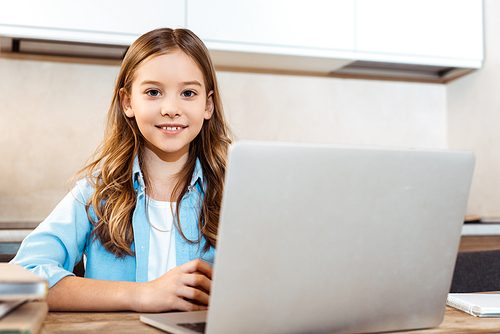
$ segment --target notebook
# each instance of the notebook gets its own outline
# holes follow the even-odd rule
[[[35,334],[39,333],[43,325],[43,323],[48,313],[48,307],[46,302],[37,301],[35,302],[29,302],[25,303],[11,312],[0,320],[0,333],[7,333],[12,334],[16,333],[23,334]]]
[[[11,263],[0,263],[0,300],[5,301],[37,299],[41,299],[45,298],[48,292],[48,285],[47,281],[17,264]]]
[[[449,293],[447,300],[447,304],[450,306],[458,309],[477,317],[500,317],[500,294],[469,293]]]
[[[8,314],[26,302],[28,300],[24,300],[22,299],[20,300],[12,300],[6,301],[0,300],[0,320]]]
[[[196,333],[195,328],[205,327],[205,333],[328,333],[389,331],[432,327],[440,324],[444,315],[464,218],[475,158],[471,152],[338,146],[326,145],[242,141],[234,143],[229,152],[209,310],[205,312],[151,314],[140,316],[143,322],[172,333]]]

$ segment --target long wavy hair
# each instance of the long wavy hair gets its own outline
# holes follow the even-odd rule
[[[98,239],[106,250],[118,257],[133,256],[132,245],[134,239],[133,235],[132,218],[137,201],[133,180],[133,161],[137,155],[141,164],[145,145],[145,141],[134,118],[128,118],[124,112],[120,95],[121,88],[130,94],[133,81],[137,70],[142,63],[151,58],[180,50],[189,56],[197,65],[203,74],[207,94],[212,91],[214,110],[210,120],[205,120],[200,132],[190,145],[188,159],[184,168],[178,175],[173,194],[177,194],[175,211],[178,212],[195,168],[196,160],[199,159],[204,177],[205,191],[199,214],[198,225],[200,233],[198,240],[189,240],[182,231],[178,214],[174,222],[176,227],[186,241],[193,244],[206,240],[203,251],[216,246],[220,209],[228,148],[231,143],[231,135],[224,116],[215,70],[205,45],[195,34],[186,29],[174,29],[164,28],[151,31],[139,37],[126,52],[117,80],[111,105],[108,113],[106,130],[103,140],[87,165],[76,176],[84,175],[95,190],[86,204],[87,214],[93,225],[92,240]],[[96,219],[92,219],[90,210],[94,212]],[[149,178],[144,174],[145,180]]]

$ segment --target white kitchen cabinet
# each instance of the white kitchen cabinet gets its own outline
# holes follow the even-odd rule
[[[483,58],[483,12],[482,0],[356,0],[356,60],[380,61],[391,63],[402,63],[480,68]]]
[[[311,72],[352,77],[372,77],[426,80],[436,82],[445,82],[481,67],[483,59],[483,11],[482,0],[322,0],[296,1],[270,0],[239,1],[225,0],[188,0],[186,25],[202,38],[210,49],[216,65],[232,68],[249,68]]]
[[[185,25],[185,0],[152,0],[146,1],[124,0],[94,0],[78,1],[56,0],[0,0],[0,32],[2,36],[36,39],[118,45],[129,45],[140,35],[150,30],[161,27],[176,27]]]
[[[229,0],[188,0],[187,5],[187,27],[197,33],[204,41],[212,52],[215,63],[227,66],[290,69],[292,65],[296,69],[330,71],[343,66],[351,61],[355,44],[354,34],[355,22],[354,16],[355,0],[316,0],[302,1],[268,0],[239,1]]]
[[[197,33],[202,39],[224,42],[267,45],[340,50],[354,50],[354,0],[314,0],[304,1],[270,0],[236,1],[232,0],[188,0],[188,27]]]
[[[445,82],[481,67],[483,59],[483,0],[310,0],[306,1],[268,0],[237,1],[231,0],[155,0],[145,1],[123,0],[88,0],[83,2],[58,0],[0,0],[0,40],[2,52],[18,52],[110,58],[120,58],[125,48],[144,32],[160,27],[186,27],[192,30],[204,41],[211,53],[215,65],[220,69],[280,71],[351,77],[368,77],[427,80],[431,82]]]

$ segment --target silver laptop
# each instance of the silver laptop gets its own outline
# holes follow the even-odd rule
[[[230,151],[221,213],[218,242],[209,310],[205,312],[151,314],[140,316],[143,322],[172,333],[197,333],[196,328],[205,327],[205,333],[329,333],[389,331],[433,327],[441,323],[444,314],[446,299],[451,283],[475,160],[473,152],[391,149],[269,142],[236,142]]]

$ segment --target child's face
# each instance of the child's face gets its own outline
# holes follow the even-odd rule
[[[130,95],[123,91],[121,93],[123,108],[127,117],[135,117],[139,129],[146,140],[146,146],[164,161],[177,161],[182,158],[187,158],[190,143],[199,133],[205,119],[210,119],[213,112],[212,90],[207,95],[203,74],[194,61],[183,52],[179,50],[173,53],[158,56],[145,61],[137,70]]]

